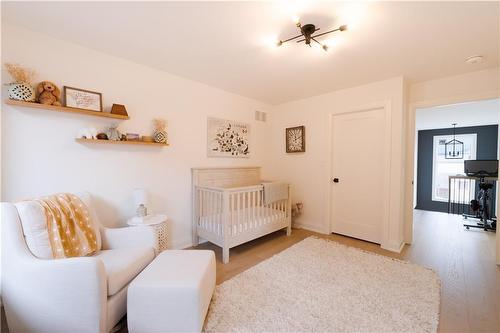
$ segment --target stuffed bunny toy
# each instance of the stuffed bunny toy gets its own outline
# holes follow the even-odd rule
[[[37,101],[42,104],[61,106],[60,100],[60,91],[58,87],[53,83],[49,81],[43,81],[38,84],[37,90],[38,96]]]

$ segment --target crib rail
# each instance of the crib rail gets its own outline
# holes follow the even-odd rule
[[[198,221],[197,227],[218,236],[235,237],[240,234],[245,233],[254,228],[258,228],[264,224],[270,223],[280,220],[286,220],[289,216],[289,200],[282,200],[265,205],[264,202],[263,185],[260,185],[232,188],[225,188],[201,186],[196,186],[196,221]]]
[[[288,187],[288,198],[268,204],[264,202],[264,185],[247,186],[226,188],[205,186],[194,186],[194,221],[195,238],[193,242],[197,244],[200,237],[223,248],[223,262],[227,263],[229,259],[229,249],[233,247],[286,227],[287,235],[291,234],[291,191]]]

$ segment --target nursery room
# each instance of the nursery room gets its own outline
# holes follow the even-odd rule
[[[243,1],[91,1],[1,1],[1,115],[0,119],[1,331],[13,333],[318,332],[500,332],[500,237],[497,232],[500,99],[500,1]]]

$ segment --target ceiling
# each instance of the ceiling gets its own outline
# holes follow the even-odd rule
[[[213,86],[238,94],[273,104],[277,104],[401,75],[405,76],[411,83],[499,66],[500,32],[500,2],[372,2],[368,3],[275,1],[271,2],[50,2],[2,2],[2,19],[49,35]],[[284,39],[297,33],[291,17],[298,14],[302,23],[313,23],[324,31],[342,24],[349,24],[349,31],[333,34],[321,40],[332,46],[327,53],[317,47],[310,49],[302,44],[288,43],[278,48],[274,44],[277,39]],[[473,65],[464,63],[465,58],[479,53],[485,57],[483,63]]]

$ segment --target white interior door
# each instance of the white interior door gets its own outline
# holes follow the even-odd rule
[[[363,111],[332,115],[332,195],[331,226],[332,232],[341,234],[381,244],[383,225],[387,217],[389,164],[390,126],[387,121],[388,117],[385,107]]]

